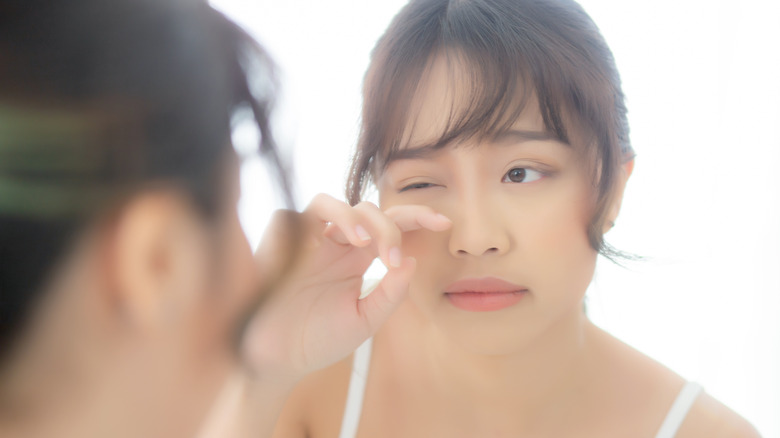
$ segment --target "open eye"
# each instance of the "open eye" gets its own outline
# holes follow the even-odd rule
[[[527,183],[539,180],[544,176],[541,172],[528,168],[512,168],[503,176],[502,182],[513,183]]]
[[[422,189],[430,187],[434,186],[432,185],[434,184],[423,182],[419,182],[417,183],[413,183],[406,186],[405,186],[398,191],[401,192],[405,192],[403,191]]]

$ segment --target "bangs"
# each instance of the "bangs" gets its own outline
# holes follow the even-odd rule
[[[633,158],[624,98],[613,56],[596,25],[579,5],[571,0],[411,0],[397,15],[375,47],[364,84],[364,102],[360,134],[347,185],[347,198],[352,206],[360,202],[364,191],[393,159],[413,156],[469,140],[489,141],[511,129],[529,105],[537,105],[546,136],[573,147],[591,177],[598,199],[589,236],[594,247],[607,254],[599,227],[611,199],[621,164]],[[443,88],[433,71],[444,68],[447,76]],[[438,87],[440,94],[435,99],[429,96],[431,87]],[[418,129],[431,134],[420,141]],[[436,120],[435,127],[428,126],[427,117]]]
[[[572,145],[572,133],[576,133],[576,145],[584,145],[616,142],[605,137],[616,131],[607,128],[598,133],[598,128],[607,125],[609,116],[601,108],[615,106],[611,93],[603,93],[609,88],[608,73],[590,68],[594,63],[586,59],[594,54],[566,28],[572,24],[562,21],[539,22],[550,14],[533,13],[532,9],[554,9],[554,5],[533,2],[516,8],[497,9],[480,2],[419,2],[414,16],[406,10],[399,14],[391,28],[401,22],[406,29],[388,32],[375,49],[373,64],[366,77],[364,97],[363,129],[359,154],[368,153],[371,164],[365,169],[373,173],[382,171],[389,161],[417,150],[435,149],[471,139],[486,140],[501,135],[511,128],[527,105],[537,103],[547,134],[565,144]],[[437,135],[420,144],[410,144],[420,110],[421,95],[432,85],[431,72],[439,62],[446,65],[450,88],[443,104],[437,110],[444,119]],[[594,159],[602,153],[584,147],[583,151]]]
[[[486,51],[476,50],[470,53],[461,48],[441,48],[431,54],[418,78],[408,78],[412,83],[402,87],[409,95],[394,95],[384,108],[396,108],[390,111],[398,120],[385,119],[384,125],[395,130],[381,133],[386,139],[377,152],[377,172],[393,160],[412,156],[451,145],[459,145],[469,140],[489,141],[504,134],[512,128],[528,105],[535,105],[540,102],[556,103],[557,99],[538,99],[539,94],[521,56],[496,57]],[[545,117],[544,124],[546,137],[555,139],[569,145],[569,137],[563,123],[549,123]],[[540,108],[540,113],[552,115],[552,120],[561,120],[560,114],[567,110],[556,105]],[[420,130],[427,131],[434,130],[421,141],[418,134]],[[437,118],[433,127],[430,121],[431,117]],[[515,62],[500,62],[501,57]]]

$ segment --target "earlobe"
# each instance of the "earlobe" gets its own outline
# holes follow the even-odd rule
[[[145,331],[153,330],[163,322],[171,307],[179,305],[182,290],[186,290],[191,283],[199,278],[204,269],[201,262],[204,250],[196,246],[206,245],[202,227],[198,224],[194,213],[185,201],[170,192],[153,192],[136,196],[120,209],[109,237],[107,288],[121,315],[132,325]]]
[[[624,172],[624,180],[623,184],[625,185],[626,182],[631,175],[633,171],[635,162],[635,158],[632,158],[621,166]]]
[[[621,170],[615,185],[614,197],[609,208],[609,211],[605,219],[602,233],[604,234],[614,227],[616,221],[621,207],[626,184],[633,171],[634,165],[634,160],[633,158],[621,165]]]

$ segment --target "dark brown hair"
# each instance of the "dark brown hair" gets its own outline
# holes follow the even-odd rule
[[[232,126],[240,117],[254,124],[260,132],[259,151],[274,169],[288,205],[292,206],[291,191],[268,125],[275,92],[274,67],[264,50],[244,31],[202,0],[26,0],[3,2],[0,6],[0,360],[17,340],[42,291],[43,284],[76,235],[96,217],[141,189],[160,185],[173,186],[189,197],[206,219],[214,219],[225,201],[225,165],[234,153],[231,143]]]
[[[464,70],[469,87],[468,104],[461,110],[452,109],[444,133],[425,148],[442,148],[456,140],[490,138],[508,130],[519,116],[531,96],[536,97],[546,130],[562,142],[576,147],[590,167],[597,199],[588,235],[592,247],[609,258],[624,255],[605,244],[602,231],[621,164],[633,158],[623,94],[613,56],[595,24],[576,2],[569,0],[411,0],[397,15],[374,49],[364,85],[364,102],[361,130],[348,181],[347,198],[352,205],[359,202],[366,187],[405,144],[411,104],[434,58],[442,56],[449,60],[455,59],[458,67]]]

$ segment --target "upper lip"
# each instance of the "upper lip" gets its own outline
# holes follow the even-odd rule
[[[444,293],[504,293],[517,292],[527,290],[526,288],[495,277],[483,277],[481,278],[467,278],[459,280],[446,286]]]

